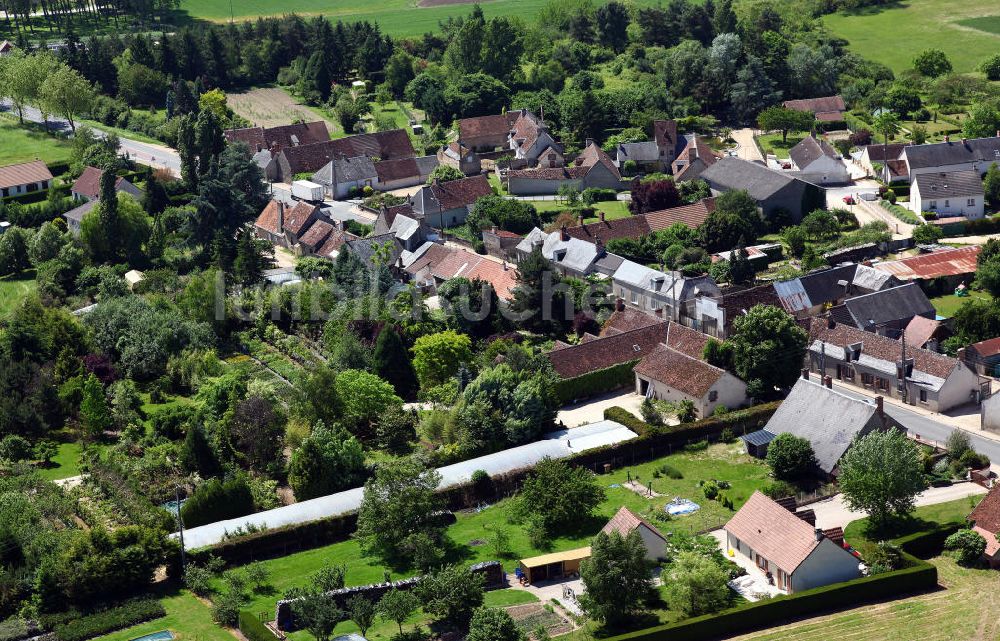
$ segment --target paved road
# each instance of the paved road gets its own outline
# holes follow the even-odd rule
[[[884,409],[887,414],[906,428],[911,435],[919,435],[922,439],[933,440],[941,443],[945,442],[950,434],[959,428],[934,418],[905,408],[890,402],[884,402]],[[962,430],[968,435],[971,443],[976,451],[988,456],[992,462],[1000,463],[1000,441],[985,437],[968,430]],[[858,399],[871,400],[868,396],[841,387],[837,387],[838,392]]]
[[[747,128],[742,129],[736,129],[732,131],[731,135],[738,145],[736,151],[739,158],[749,161],[757,161],[764,162],[764,158],[754,140],[754,130]]]
[[[176,151],[164,145],[147,143],[124,137],[120,137],[120,150],[136,161],[150,166],[168,169],[176,175],[180,175],[180,158]],[[48,119],[48,129],[55,131],[67,131],[71,128],[67,120],[53,116]],[[34,122],[43,123],[44,121],[41,113],[33,107],[25,107],[24,114],[25,119]],[[1,101],[0,109],[7,111],[16,116],[16,112],[9,101]],[[102,137],[108,135],[102,130],[95,128],[95,132]]]

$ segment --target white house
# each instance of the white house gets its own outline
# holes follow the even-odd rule
[[[983,183],[977,170],[968,169],[959,171],[916,174],[912,185],[910,199],[914,210],[922,212],[934,212],[943,216],[963,216],[969,219],[981,219],[984,215],[985,198]]]
[[[902,154],[908,179],[911,183],[919,174],[948,172],[968,170],[976,171],[980,175],[984,174],[994,162],[1000,164],[1000,136],[987,138],[967,139],[952,142],[946,135],[945,142],[906,146]]]
[[[827,142],[808,135],[789,151],[789,156],[795,167],[792,174],[808,182],[819,185],[832,184],[844,184],[850,182],[850,172],[838,153]]]
[[[613,532],[618,532],[622,537],[626,537],[633,531],[638,531],[646,551],[646,560],[651,561],[666,558],[666,539],[655,527],[623,506],[602,529],[602,533],[609,535]]]
[[[789,594],[861,577],[858,559],[842,546],[831,540],[823,530],[814,527],[757,490],[724,527],[728,557],[739,555],[749,560],[763,573],[771,577],[778,589]]]
[[[53,176],[44,162],[37,160],[29,162],[0,167],[0,194],[3,198],[47,189],[51,186]]]
[[[981,426],[983,430],[987,430],[993,432],[1000,432],[1000,394],[996,394],[984,400],[981,406]]]
[[[747,403],[746,384],[731,373],[662,343],[637,364],[634,371],[636,380],[636,393],[644,397],[673,402],[692,401],[700,418],[711,416],[716,407],[737,408]]]

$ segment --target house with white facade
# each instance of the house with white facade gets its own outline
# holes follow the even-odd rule
[[[841,545],[837,544],[822,530],[814,527],[759,491],[755,492],[724,527],[727,552],[730,557],[738,555],[748,560],[773,581],[778,590],[789,594],[861,577],[859,560]]]
[[[746,384],[728,371],[711,365],[698,357],[688,354],[662,343],[639,362],[635,368],[636,393],[643,397],[671,402],[692,401],[699,418],[710,417],[719,405],[729,409],[741,407],[747,403]]]
[[[45,163],[39,160],[0,167],[0,194],[3,198],[47,189],[52,185],[53,176]]]
[[[565,276],[581,277],[596,273],[605,276],[612,276],[625,260],[619,256],[607,252],[602,242],[591,242],[570,236],[566,227],[557,232],[547,233],[536,227],[522,239],[515,248],[515,258],[519,261],[531,253],[534,249],[539,248],[544,258],[560,273]]]
[[[665,537],[652,524],[638,516],[626,507],[623,506],[602,529],[602,533],[609,535],[614,532],[619,533],[622,537],[626,537],[634,531],[638,532],[646,551],[646,560],[652,562],[666,558],[666,550],[667,542]]]
[[[624,259],[612,275],[613,287],[613,294],[630,307],[658,315],[665,319],[679,322],[681,318],[693,316],[697,298],[721,296],[721,290],[710,276],[685,277],[681,272],[673,271],[666,272],[653,269]]]
[[[908,181],[912,183],[917,175],[932,173],[946,173],[969,170],[977,172],[980,176],[984,175],[993,163],[1000,164],[1000,136],[987,138],[967,139],[952,142],[947,136],[945,142],[906,146],[902,153],[902,159],[905,163]]]
[[[910,196],[911,207],[917,212],[933,212],[942,217],[960,216],[972,220],[984,217],[985,201],[984,186],[978,170],[967,169],[949,172],[923,173],[916,175],[912,184]]]
[[[830,185],[845,184],[850,182],[850,173],[838,152],[825,141],[809,134],[789,151],[789,156],[795,167],[790,173],[808,182],[818,185]]]

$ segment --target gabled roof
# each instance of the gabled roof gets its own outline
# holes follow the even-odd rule
[[[335,228],[326,239],[322,246],[315,251],[316,254],[330,258],[337,254],[347,241],[359,239],[358,237],[350,233],[340,229]]]
[[[665,342],[667,346],[692,358],[698,359],[702,359],[705,347],[711,337],[696,330],[672,321],[668,328],[667,338]]]
[[[645,216],[627,216],[627,217],[567,227],[566,232],[572,237],[592,242],[599,240],[603,242],[614,239],[625,238],[635,239],[650,233],[651,230]]]
[[[908,146],[904,149],[903,154],[911,171],[915,169],[950,166],[978,162],[1000,162],[1000,137],[991,137]]]
[[[714,152],[700,136],[694,134],[687,137],[687,144],[678,156],[675,161],[685,161],[686,163],[675,175],[675,179],[679,181],[686,179],[688,174],[698,165],[696,161],[700,160],[704,167],[713,165],[718,159]]]
[[[867,154],[870,161],[884,163],[888,160],[898,160],[902,154],[903,150],[907,145],[903,143],[893,143],[888,145],[874,144],[865,146],[864,150]]]
[[[804,169],[820,158],[826,156],[835,159],[839,158],[839,154],[825,141],[816,139],[813,135],[809,135],[804,138],[789,151],[789,155],[791,159],[800,170]]]
[[[874,291],[878,291],[886,288],[898,286],[900,283],[892,274],[861,263],[857,265],[852,283],[854,286]]]
[[[651,532],[659,538],[666,541],[665,537],[652,525],[647,521],[638,516],[626,507],[623,506],[602,529],[601,532],[609,535],[613,532],[618,532],[623,538],[641,526],[645,526]]]
[[[45,163],[39,160],[5,166],[0,168],[0,188],[7,188],[52,180],[53,176]]]
[[[668,324],[664,321],[658,324],[612,335],[603,336],[598,339],[551,351],[546,354],[557,374],[564,379],[568,379],[602,369],[641,358],[653,350],[665,339]]]
[[[330,140],[330,135],[325,122],[321,121],[306,123],[298,123],[267,128],[263,127],[251,127],[236,129],[229,129],[224,132],[228,142],[243,141],[255,152],[262,149],[272,149],[276,151],[289,147],[319,143]]]
[[[811,442],[819,468],[828,474],[832,472],[856,437],[862,434],[877,412],[874,402],[855,399],[828,388],[817,382],[799,379],[764,428],[774,435],[789,433]]]
[[[708,217],[715,209],[715,197],[708,197],[691,204],[648,213],[644,216],[651,231],[658,231],[666,229],[677,223],[681,223],[693,229],[702,225]]]
[[[95,200],[88,200],[88,201],[79,206],[74,208],[63,214],[64,218],[80,223],[86,214],[99,204],[99,201]]]
[[[603,325],[600,334],[601,337],[613,335],[661,324],[665,321],[660,318],[629,307],[620,310],[616,310]]]
[[[900,286],[859,296],[846,300],[843,305],[856,326],[866,330],[871,324],[878,325],[882,323],[921,316],[933,319],[936,314],[935,309],[920,287],[915,283],[911,282]]]
[[[543,133],[547,133],[548,129],[544,122],[538,116],[523,108],[520,112],[514,112],[516,117],[510,131],[510,135],[512,139],[519,148],[529,148],[533,146],[538,139]]]
[[[1000,354],[1000,337],[989,339],[975,343],[969,346],[969,349],[974,350],[977,355],[981,357],[991,357]]]
[[[758,202],[767,200],[783,189],[797,182],[804,182],[792,177],[770,169],[760,164],[728,156],[705,169],[700,176],[711,184],[713,188],[724,190],[745,190]]]
[[[981,248],[977,245],[972,246],[935,251],[931,253],[898,260],[879,263],[874,268],[890,273],[902,281],[918,279],[930,279],[948,276],[956,276],[976,273],[978,256]]]
[[[934,335],[942,325],[941,321],[921,316],[914,316],[906,326],[904,333],[907,344],[916,347],[923,347]]]
[[[574,161],[575,166],[590,168],[598,164],[602,165],[610,171],[616,178],[621,179],[619,171],[610,157],[601,147],[592,141],[580,154]]]
[[[438,181],[424,188],[430,191],[434,200],[439,204],[441,212],[453,209],[468,207],[474,204],[479,198],[493,194],[492,188],[486,176],[480,174],[475,176],[443,182]]]
[[[1000,542],[997,535],[1000,531],[1000,484],[996,484],[969,515],[968,520],[974,523],[974,529],[985,537],[987,544],[986,554],[992,556],[1000,552]]]
[[[275,200],[271,200],[260,213],[255,223],[255,227],[273,234],[279,234],[288,231],[297,236],[301,236],[307,228],[314,214],[319,210],[319,206],[299,201],[293,206],[284,205]],[[279,227],[279,209],[282,205],[284,209],[283,215],[284,223],[283,229]]]
[[[286,160],[293,174],[317,171],[332,160],[341,157],[351,158],[361,156],[383,160],[415,157],[416,153],[408,136],[403,129],[381,132],[361,134],[333,140],[285,148],[280,153]]]
[[[725,530],[747,545],[757,553],[775,564],[785,573],[793,573],[812,553],[819,544],[813,527],[790,511],[756,490],[741,508],[724,527]]]
[[[922,199],[947,198],[965,198],[971,196],[984,196],[984,188],[979,172],[972,170],[934,173],[926,173],[915,175],[914,184],[917,188]]]
[[[821,120],[820,115],[839,114],[846,110],[846,105],[843,99],[839,94],[834,96],[822,97],[784,101],[783,106],[789,109],[812,112],[817,118]]]
[[[299,239],[300,244],[313,249],[321,247],[322,245],[334,230],[334,226],[322,220],[316,220]]]
[[[98,199],[100,195],[100,183],[104,170],[89,166],[84,169],[80,176],[73,184],[71,191],[82,195],[91,199]],[[142,191],[129,181],[122,177],[118,177],[115,184],[116,191],[120,193],[127,193],[138,199],[142,197]]]
[[[641,360],[635,368],[635,373],[661,383],[696,399],[703,398],[718,381],[727,374],[724,370],[662,344]]]
[[[649,162],[658,161],[660,157],[659,147],[655,141],[642,141],[640,142],[629,142],[619,144],[616,149],[616,156],[619,163],[627,162],[628,160],[632,160],[636,162]]]
[[[378,176],[375,167],[370,158],[363,156],[335,158],[318,170],[312,177],[313,181],[328,186],[374,179]]]
[[[485,137],[493,137],[504,140],[509,133],[514,123],[520,115],[520,111],[512,111],[502,114],[490,115],[461,119],[458,124],[459,141]]]
[[[373,166],[381,183],[412,178],[420,179],[420,170],[414,158],[403,158],[399,159],[380,161]]]
[[[723,311],[726,324],[730,325],[737,317],[744,314],[756,305],[768,305],[780,307],[781,303],[773,285],[767,284],[711,297]]]
[[[390,244],[390,253],[385,265],[391,266],[395,263],[402,250],[393,233],[369,236],[364,238],[360,238],[348,240],[344,243],[348,250],[357,256],[366,266],[371,267],[374,265],[374,258],[377,250],[377,246],[381,247],[388,243]]]
[[[835,301],[847,295],[847,284],[852,283],[856,270],[857,264],[852,264],[829,268],[821,269],[787,281],[779,281],[774,283],[774,288],[785,310],[791,313],[801,312],[810,308]]]
[[[512,170],[507,171],[507,178],[521,178],[533,180],[557,181],[581,179],[590,171],[590,167],[577,166],[563,167],[540,167],[542,166],[524,169]]]

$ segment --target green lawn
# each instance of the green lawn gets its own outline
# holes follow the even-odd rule
[[[616,201],[605,201],[594,203],[593,208],[599,212],[604,212],[607,220],[613,220],[630,216],[627,202],[615,200]],[[562,201],[550,200],[542,201],[528,201],[539,213],[556,215],[560,212],[565,211],[569,211],[572,209]],[[585,219],[585,223],[597,222],[599,218],[596,214]]]
[[[991,296],[987,293],[983,292],[971,291],[969,296],[965,297],[960,297],[953,295],[949,295],[941,296],[930,299],[938,314],[943,317],[948,318],[952,317],[964,303],[974,299],[990,300]]]
[[[81,445],[77,442],[59,443],[57,455],[51,459],[52,465],[48,467],[38,468],[40,475],[47,480],[57,480],[76,476],[80,474],[80,458],[82,451]]]
[[[7,316],[12,311],[26,298],[30,296],[36,291],[37,287],[33,271],[21,273],[18,277],[8,276],[0,278],[0,318]]]
[[[38,128],[21,127],[18,123],[16,114],[5,113],[0,120],[0,164],[7,165],[26,162],[38,159],[42,160],[48,164],[69,162],[71,145],[65,138],[45,133]]]
[[[922,530],[929,524],[941,524],[964,523],[967,516],[981,499],[983,495],[974,495],[970,493],[968,497],[938,504],[919,507],[915,509],[910,520],[900,527],[895,536],[902,536]],[[867,524],[867,519],[859,519],[848,524],[845,530],[845,539],[850,543],[868,539],[865,535]]]
[[[214,624],[209,607],[203,603],[187,591],[183,591],[165,596],[161,601],[166,611],[166,616],[97,638],[93,641],[128,641],[137,637],[164,630],[170,630],[178,641],[234,641],[234,635]]]
[[[788,151],[802,140],[806,134],[798,134],[788,133],[787,140],[783,141],[781,133],[759,135],[757,139],[759,146],[764,155],[773,154],[782,159],[790,157]]]
[[[823,22],[832,34],[847,39],[851,50],[867,58],[887,65],[897,73],[912,67],[913,58],[927,48],[939,48],[947,54],[956,72],[972,72],[984,58],[1000,49],[1000,8],[994,0],[908,0],[886,8],[874,7],[856,12],[835,14],[823,17]]]

